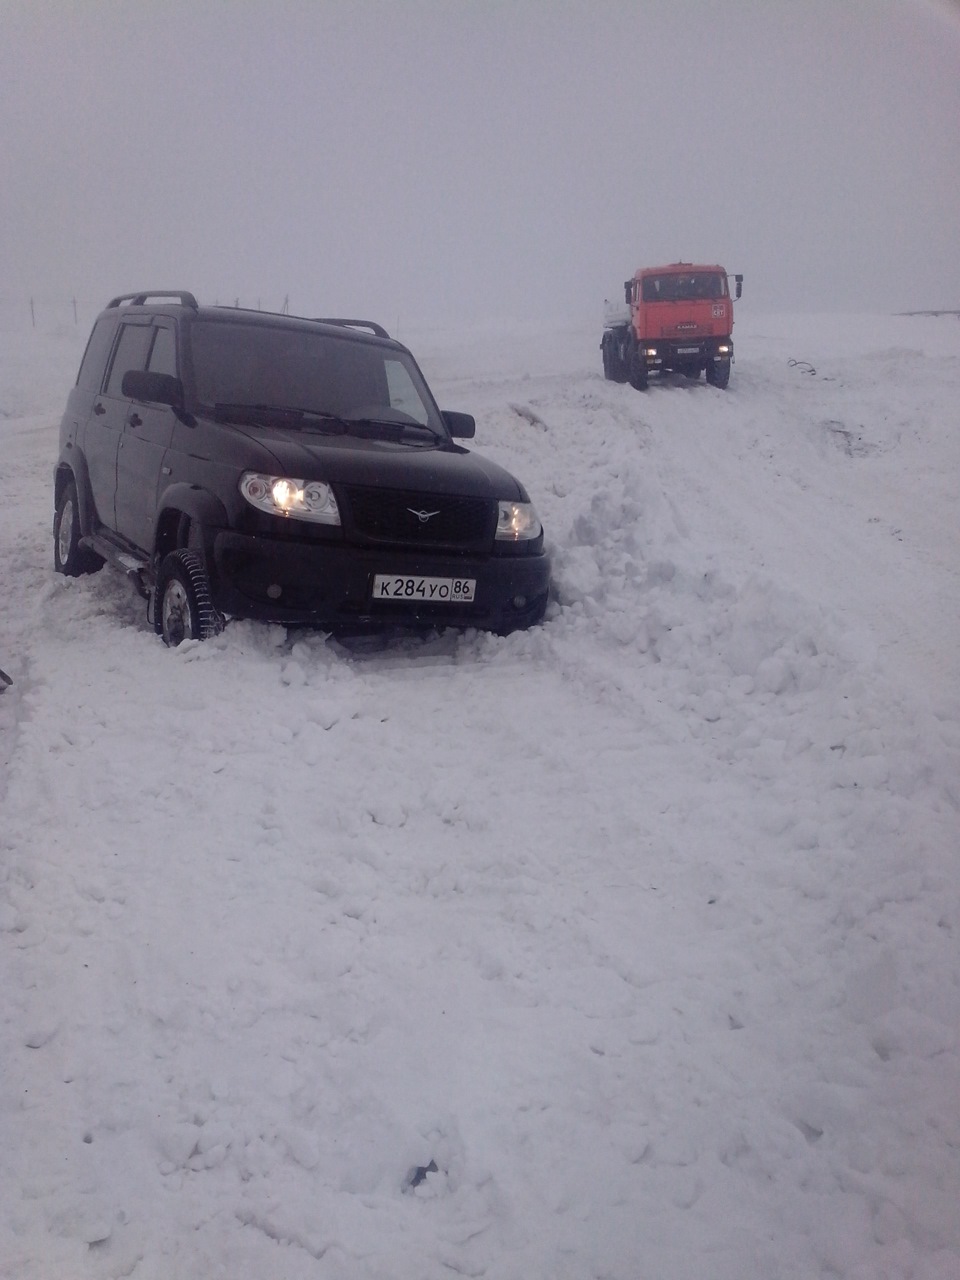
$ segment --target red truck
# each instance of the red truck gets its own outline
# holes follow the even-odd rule
[[[705,370],[707,383],[722,389],[728,385],[733,354],[732,330],[734,321],[729,275],[722,266],[679,262],[662,267],[640,268],[625,284],[625,307],[607,307],[601,347],[605,379],[630,383],[637,391],[646,389],[650,374],[677,373],[695,379]],[[741,298],[743,276],[734,275],[735,297]]]

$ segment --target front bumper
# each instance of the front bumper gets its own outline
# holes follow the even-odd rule
[[[686,339],[661,339],[641,341],[640,347],[649,370],[653,371],[661,369],[668,370],[696,365],[702,368],[710,361],[733,360],[734,352],[732,338],[711,336]]]
[[[534,555],[468,556],[360,548],[339,543],[285,541],[221,530],[214,535],[208,558],[214,603],[223,614],[291,625],[311,625],[335,632],[366,631],[392,626],[427,628],[454,626],[507,632],[532,625],[544,616],[550,584],[549,557],[544,551]],[[374,574],[476,579],[475,599],[469,603],[431,604],[413,599],[373,600],[372,587]]]

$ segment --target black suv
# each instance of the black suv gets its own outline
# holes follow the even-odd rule
[[[541,524],[523,486],[509,473],[456,443],[475,434],[472,416],[439,410],[411,353],[374,323],[340,319],[307,319],[230,307],[201,307],[190,292],[125,294],[112,300],[96,320],[60,427],[60,451],[55,473],[54,567],[68,576],[95,571],[106,561],[127,572],[148,600],[155,627],[168,644],[211,636],[229,616],[319,627],[335,633],[398,627],[482,627],[502,633],[536,624],[544,615],[550,584]]]

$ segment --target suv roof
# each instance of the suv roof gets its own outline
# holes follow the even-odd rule
[[[306,322],[370,332],[376,338],[392,340],[385,328],[375,321],[338,317],[298,317],[285,312],[280,313],[227,305],[201,306],[193,293],[185,290],[152,290],[116,296],[107,303],[106,310],[124,307],[148,309],[152,312],[169,313],[185,310],[194,311],[199,317],[214,314],[218,316],[225,311],[235,313],[237,317],[253,320],[257,317],[286,321],[294,325]]]

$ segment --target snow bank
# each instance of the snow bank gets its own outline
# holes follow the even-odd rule
[[[478,446],[524,477],[552,537],[556,593],[544,626],[509,638],[448,634],[353,644],[243,622],[206,644],[163,650],[128,584],[106,573],[71,581],[52,574],[50,478],[59,412],[81,343],[32,333],[0,368],[0,402],[9,406],[0,523],[4,552],[0,660],[17,682],[1,699],[3,827],[0,842],[0,938],[4,968],[0,1256],[5,1277],[262,1277],[668,1277],[672,1280],[953,1280],[960,1270],[958,1198],[960,679],[957,664],[960,327],[950,318],[787,318],[738,321],[738,360],[728,392],[678,381],[640,394],[601,380],[597,333],[406,334],[444,405],[477,414]]]

